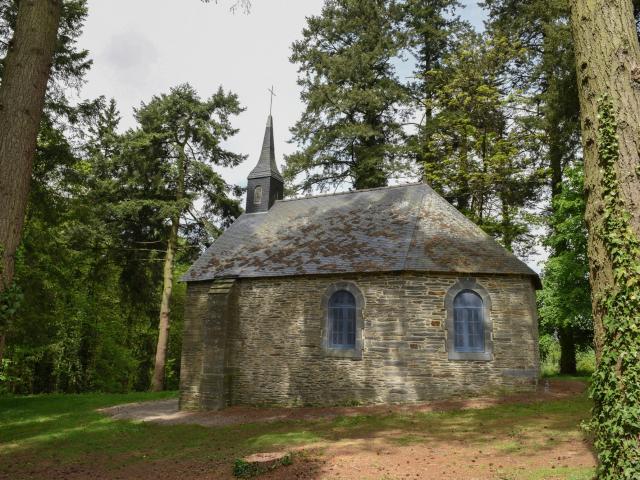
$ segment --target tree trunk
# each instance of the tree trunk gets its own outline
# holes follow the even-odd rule
[[[565,153],[565,147],[561,137],[558,132],[557,115],[552,115],[551,120],[547,122],[545,126],[547,141],[549,145],[549,164],[551,171],[551,179],[550,183],[552,200],[551,205],[551,210],[554,215],[556,209],[554,201],[558,195],[562,194],[562,185],[564,169],[563,166],[563,160]],[[576,347],[576,341],[573,330],[570,326],[560,326],[558,332],[560,347],[560,373],[566,375],[577,375]],[[565,240],[555,246],[552,256],[568,250],[569,246]],[[566,317],[561,320],[566,323]],[[552,225],[552,230],[556,227]],[[553,75],[550,71],[549,75]]]
[[[571,0],[571,20],[575,49],[581,116],[585,169],[585,187],[587,198],[586,221],[589,232],[588,248],[597,364],[592,387],[594,406],[591,426],[599,458],[598,479],[640,478],[640,413],[638,409],[640,368],[640,337],[637,332],[640,327],[640,160],[638,148],[640,144],[640,53],[631,0]]]
[[[558,333],[561,352],[560,353],[560,374],[569,375],[577,375],[576,347],[575,346],[575,341],[572,328],[570,326],[560,327]]]
[[[4,334],[0,334],[0,371],[2,368],[2,362],[5,346],[5,344],[6,338]]]
[[[160,391],[164,389],[164,383],[166,358],[170,324],[170,305],[172,297],[174,260],[178,237],[182,204],[185,192],[185,184],[187,164],[187,158],[184,150],[185,144],[178,144],[179,151],[177,169],[178,175],[176,193],[176,208],[180,210],[171,218],[171,228],[164,261],[163,278],[163,289],[160,309],[159,330],[153,375],[151,385],[151,391]]]
[[[629,223],[636,236],[640,236],[640,162],[638,148],[640,141],[640,96],[637,91],[640,86],[640,53],[631,0],[571,0],[572,31],[574,39],[581,112],[582,136],[585,167],[585,189],[587,197],[586,220],[589,233],[589,252],[596,353],[599,358],[602,349],[603,327],[603,309],[598,300],[614,284],[612,264],[601,234],[603,221],[604,201],[603,172],[599,161],[597,140],[599,124],[598,118],[599,100],[606,94],[612,103],[617,124],[619,156],[614,168],[619,185],[619,198],[631,217]]]
[[[172,224],[164,261],[163,276],[163,287],[159,321],[159,330],[153,375],[151,385],[151,391],[162,391],[164,387],[165,367],[170,324],[170,305],[172,296],[173,284],[173,271],[175,251],[177,245],[177,241],[179,224],[179,218],[173,218]]]
[[[501,231],[503,245],[508,251],[513,252],[513,247],[514,236],[513,234],[512,215],[509,206],[509,200],[504,191],[504,187],[502,187],[500,192],[501,212],[501,223],[502,233]]]
[[[0,88],[0,248],[2,255],[0,262],[0,293],[13,282],[15,255],[20,240],[26,209],[38,131],[44,105],[44,100],[53,57],[61,14],[61,0],[24,0],[19,2],[15,30],[4,61],[4,70]],[[0,351],[0,363],[3,356]]]
[[[552,131],[554,127],[551,124],[547,133],[550,145],[549,152],[549,162],[551,169],[551,192],[552,198],[551,209],[555,214],[555,208],[553,200],[561,193],[563,175],[562,160],[563,154],[562,147],[558,141],[557,135]],[[576,347],[576,340],[571,326],[561,326],[558,331],[560,346],[560,374],[569,375],[577,375]],[[556,255],[561,252],[566,251],[568,247],[564,241],[562,244],[557,245],[552,255]],[[566,321],[566,319],[561,320]]]

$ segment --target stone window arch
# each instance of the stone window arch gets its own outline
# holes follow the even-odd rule
[[[361,359],[363,346],[363,320],[364,298],[359,288],[353,282],[338,282],[331,285],[325,292],[322,298],[323,323],[322,328],[322,345],[325,355],[342,358]]]
[[[468,360],[489,361],[493,359],[493,343],[491,309],[491,299],[488,291],[473,278],[464,278],[458,280],[448,291],[445,296],[445,307],[447,315],[446,324],[446,346],[449,360]]]

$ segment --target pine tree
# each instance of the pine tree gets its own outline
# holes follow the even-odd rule
[[[3,60],[2,79],[0,86],[0,173],[0,202],[2,206],[0,213],[0,293],[12,286],[16,251],[19,243],[26,210],[33,159],[35,152],[36,142],[44,101],[61,13],[61,2],[40,0],[32,2],[19,2],[15,30],[6,55]],[[0,362],[4,345],[4,332],[0,332]],[[5,304],[7,299],[0,296],[0,303]]]
[[[548,200],[548,206],[543,209],[551,237],[556,236],[555,206],[560,204],[553,199],[561,193],[566,169],[576,164],[579,157],[580,138],[579,125],[579,108],[575,75],[573,44],[568,20],[569,9],[567,0],[488,0],[486,4],[489,15],[488,29],[506,38],[510,44],[518,46],[518,54],[510,64],[508,74],[511,88],[522,91],[531,107],[526,115],[528,124],[532,130],[539,132],[539,142],[533,145],[532,155],[538,155],[548,170],[543,198]],[[576,374],[576,342],[584,338],[579,329],[574,333],[571,322],[566,319],[555,323],[555,329],[561,344],[561,374]],[[549,268],[556,262],[562,262],[565,256],[560,243],[552,248]],[[575,314],[568,317],[577,318],[580,314],[578,307]],[[588,289],[581,294],[589,295]]]
[[[472,30],[468,24],[460,20],[456,14],[461,5],[457,0],[406,0],[400,3],[401,8],[400,27],[404,37],[405,56],[415,63],[413,76],[408,83],[411,106],[414,111],[414,125],[407,139],[408,153],[421,170],[426,163],[434,164],[438,162],[438,152],[430,150],[428,138],[432,129],[430,123],[435,113],[433,109],[434,96],[437,87],[435,78],[443,66],[443,61],[457,46],[461,35]]]
[[[390,0],[327,0],[320,15],[308,18],[306,27],[303,31],[303,39],[294,43],[291,61],[299,65],[299,84],[302,88],[302,99],[306,106],[301,118],[292,129],[293,139],[301,149],[286,158],[285,178],[301,191],[321,190],[345,184],[357,189],[385,186],[391,176],[402,171],[403,163],[402,146],[405,136],[401,121],[408,98],[408,91],[399,81],[394,71],[393,61],[399,54],[402,43],[397,27],[398,10]]]
[[[428,75],[433,87],[432,99],[427,104],[433,115],[424,128],[424,148],[429,154],[422,164],[425,179],[453,205],[510,249],[527,250],[530,233],[530,221],[527,215],[527,209],[535,199],[541,183],[541,172],[536,158],[529,155],[530,145],[537,140],[528,130],[519,113],[521,107],[520,98],[515,94],[508,94],[504,71],[511,50],[506,40],[468,32],[461,36],[458,46],[443,58],[441,67]]]
[[[209,99],[203,101],[190,85],[182,85],[172,89],[170,93],[157,96],[137,110],[135,116],[140,128],[132,133],[128,142],[154,165],[158,181],[162,182],[155,208],[168,224],[163,272],[163,283],[156,357],[151,387],[154,391],[163,389],[168,340],[175,257],[179,244],[179,233],[199,225],[205,228],[210,225],[225,225],[239,214],[239,205],[237,200],[230,197],[231,188],[213,168],[213,166],[237,166],[245,157],[223,149],[221,143],[238,132],[231,125],[231,118],[243,111],[235,95],[226,93],[221,89]],[[196,202],[199,198],[203,201],[204,209],[202,213],[196,211]]]
[[[48,86],[50,100],[57,96],[58,100],[65,97],[56,87],[67,85],[79,80],[88,68],[87,52],[78,49],[76,45],[86,13],[86,0],[55,1],[47,0],[26,1],[2,0],[0,4],[0,107],[0,231],[0,309],[9,303],[10,298],[2,294],[6,288],[9,294],[14,290],[13,281],[15,257],[20,240],[27,204],[37,136],[39,131]],[[5,341],[3,327],[0,323],[0,364],[2,359]]]

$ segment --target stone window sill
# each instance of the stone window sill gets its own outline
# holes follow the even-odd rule
[[[325,347],[324,351],[325,357],[340,358],[344,358],[358,360],[362,360],[362,350],[357,348],[356,349],[348,348],[349,349],[341,348],[337,348]]]
[[[449,360],[460,361],[489,361],[493,360],[492,352],[464,352],[450,351],[448,356]]]

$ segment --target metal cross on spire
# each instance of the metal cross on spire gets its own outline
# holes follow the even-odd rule
[[[273,101],[273,97],[276,96],[273,85],[270,90],[269,88],[268,90],[271,94],[270,103],[270,109],[269,114],[271,117]]]

